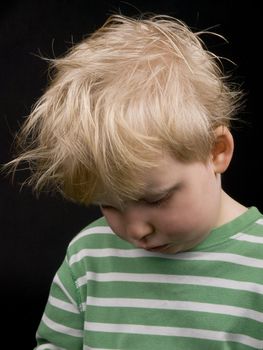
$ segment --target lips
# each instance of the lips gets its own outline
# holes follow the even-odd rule
[[[163,251],[169,247],[169,246],[168,244],[164,244],[164,245],[157,246],[150,248],[146,249],[149,251],[154,252],[158,252]]]

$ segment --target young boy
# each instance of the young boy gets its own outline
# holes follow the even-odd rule
[[[115,15],[110,17],[103,27],[74,47],[65,57],[54,60],[55,76],[29,117],[21,133],[22,140],[31,140],[31,144],[12,164],[28,161],[33,172],[30,182],[38,191],[47,186],[59,191],[68,198],[84,204],[99,204],[104,216],[91,224],[75,237],[69,245],[66,257],[53,280],[47,305],[37,332],[37,350],[123,349],[158,350],[263,349],[263,217],[256,207],[247,208],[228,196],[221,187],[221,174],[229,167],[234,147],[229,127],[240,106],[241,92],[228,83],[221,70],[216,56],[204,48],[199,33],[194,33],[182,22],[166,16],[135,19]]]

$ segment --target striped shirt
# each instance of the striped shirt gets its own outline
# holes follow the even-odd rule
[[[154,350],[228,350],[263,349],[263,216],[255,207],[251,207],[243,214],[233,221],[213,230],[205,240],[190,251],[176,254],[167,254],[151,252],[136,248],[119,238],[111,231],[104,218],[98,219],[77,235],[69,245],[65,259],[54,278],[45,310],[37,332],[37,345],[35,350],[107,350],[111,349]]]

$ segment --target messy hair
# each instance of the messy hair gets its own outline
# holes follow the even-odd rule
[[[157,160],[164,152],[168,152],[181,161],[186,162],[206,160],[213,146],[215,128],[219,126],[229,127],[231,121],[236,115],[240,101],[241,91],[228,82],[228,77],[224,75],[220,59],[207,49],[200,37],[204,32],[193,32],[186,24],[172,17],[155,15],[138,18],[130,18],[120,15],[112,15],[101,28],[71,48],[67,54],[50,62],[52,77],[45,92],[32,109],[19,134],[17,144],[23,148],[11,164],[15,168],[22,162],[29,165],[31,175],[28,181],[38,192],[46,188],[58,190],[66,197],[78,202],[88,204],[110,195],[120,200],[125,198],[136,199],[143,187],[139,177],[148,169],[154,169]]]

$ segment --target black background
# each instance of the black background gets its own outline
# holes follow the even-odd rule
[[[238,1],[191,1],[187,0],[169,1],[79,1],[52,0],[39,1],[3,1],[0,6],[0,48],[1,52],[0,85],[0,131],[0,163],[4,163],[11,159],[11,148],[14,135],[35,102],[40,97],[47,82],[47,63],[38,56],[52,57],[61,55],[70,47],[72,42],[76,43],[89,33],[101,26],[110,14],[120,11],[125,15],[134,15],[146,11],[178,17],[195,29],[205,29],[209,27],[228,38],[229,44],[219,40],[208,43],[211,50],[234,61],[237,65],[234,71],[236,82],[243,83],[243,88],[247,93],[247,104],[242,117],[246,124],[240,124],[233,132],[235,140],[235,153],[230,167],[223,178],[224,188],[228,193],[247,206],[255,205],[263,212],[261,185],[262,158],[261,153],[261,114],[262,96],[260,87],[262,62],[259,54],[261,42],[261,28],[258,5],[250,1],[242,4]],[[100,215],[96,208],[86,208],[66,201],[59,197],[42,194],[38,199],[26,186],[20,191],[19,182],[27,174],[19,174],[12,185],[10,178],[1,176],[0,197],[1,236],[0,245],[2,320],[5,330],[1,339],[6,338],[8,349],[34,348],[34,335],[47,299],[49,287],[54,274],[63,259],[68,242],[81,229]]]

